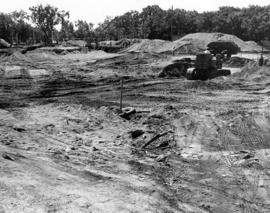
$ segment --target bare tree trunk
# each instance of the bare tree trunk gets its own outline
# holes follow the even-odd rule
[[[51,32],[51,43],[53,46],[53,29]]]
[[[32,40],[32,44],[35,44],[35,33],[33,29],[32,34],[33,34],[32,38],[33,36]]]
[[[172,11],[171,15],[170,26],[170,33],[171,41],[173,41],[173,7],[172,5],[171,11]]]
[[[16,48],[18,48],[19,43],[18,32],[16,32]]]
[[[12,29],[11,36],[11,43],[13,46],[14,40],[14,35],[12,34],[14,34]]]

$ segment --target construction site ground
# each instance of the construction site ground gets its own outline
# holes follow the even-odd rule
[[[155,64],[168,60],[168,56],[144,54],[132,54],[114,55],[98,52],[86,54],[69,54],[64,56],[41,53],[32,53],[2,58],[1,66],[9,70],[22,67],[28,75],[1,76],[0,97],[0,213],[36,213],[115,212],[147,212],[230,213],[237,212],[245,213],[270,212],[270,121],[269,80],[251,81],[234,77],[222,77],[207,81],[188,81],[183,78],[162,79],[157,77],[159,69]],[[123,92],[123,107],[131,107],[137,111],[123,118],[119,112],[120,80],[123,76],[124,81]]]

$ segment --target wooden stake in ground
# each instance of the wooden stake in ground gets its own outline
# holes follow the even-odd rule
[[[121,79],[121,87],[120,91],[121,89],[120,94],[120,112],[122,112],[122,106],[123,92],[123,76]]]

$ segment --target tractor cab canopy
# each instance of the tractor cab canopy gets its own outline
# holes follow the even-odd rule
[[[231,41],[213,41],[215,42],[210,42],[207,46],[208,49],[210,49],[211,53],[215,55],[218,54],[224,53],[232,55],[232,54],[236,54],[240,51],[240,47],[238,45]]]

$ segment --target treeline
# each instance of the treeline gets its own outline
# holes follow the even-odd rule
[[[25,43],[30,44],[32,43],[43,42],[49,45],[55,42],[72,39],[82,39],[90,42],[94,41],[95,37],[93,26],[93,24],[87,22],[82,20],[78,20],[74,22],[69,21],[70,13],[63,10],[60,10],[56,7],[49,5],[44,6],[42,5],[37,5],[29,8],[30,12],[29,14],[22,10],[13,12],[8,14],[0,13],[0,37],[12,44],[16,44]],[[60,30],[56,30],[56,26],[60,26]]]
[[[188,11],[181,9],[175,9],[163,10],[158,6],[155,5],[144,8],[141,13],[134,11],[128,12],[121,16],[116,17],[112,19],[106,19],[104,23],[100,24],[96,30],[101,39],[114,39],[114,40],[127,37],[130,38],[139,38],[160,39],[169,40],[173,38],[178,38],[189,33],[202,32],[217,32],[233,34],[245,40],[253,40],[257,42],[266,39],[270,39],[270,5],[265,7],[255,6],[250,6],[246,8],[220,7],[218,11],[199,13],[195,11]]]
[[[69,12],[64,11],[49,5],[39,5],[29,8],[30,12],[28,15],[25,11],[15,11],[8,14],[0,13],[0,37],[11,43],[20,43],[22,42],[31,43],[42,41],[50,45],[54,41],[60,41],[70,39],[82,39],[90,42],[94,42],[104,40],[118,40],[124,38],[142,38],[172,40],[180,37],[189,33],[202,32],[217,32],[233,34],[245,40],[252,40],[259,42],[262,40],[270,40],[270,5],[265,7],[255,6],[250,6],[246,8],[220,7],[218,11],[199,13],[195,11],[188,11],[181,9],[174,9],[164,10],[156,5],[144,7],[142,12],[135,11],[131,11],[119,16],[112,18],[108,17],[94,29],[93,24],[82,20],[79,20],[74,23],[69,20]],[[60,30],[56,30],[56,25],[61,25]]]

